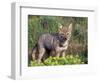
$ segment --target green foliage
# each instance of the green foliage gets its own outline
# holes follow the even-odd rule
[[[65,57],[58,57],[60,58],[56,57],[51,57],[51,56],[48,58],[42,63],[40,63],[38,64],[36,60],[32,61],[31,60],[30,66],[49,66],[62,65],[66,65],[79,64],[85,64],[85,60],[82,59],[85,59],[81,57],[83,56],[75,55],[68,55]]]
[[[37,61],[35,59],[33,62],[32,60],[29,66],[44,66],[44,63],[37,63]]]

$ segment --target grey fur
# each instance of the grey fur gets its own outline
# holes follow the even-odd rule
[[[61,28],[60,27],[61,31],[58,32],[60,33],[46,33],[41,35],[38,40],[36,45],[33,49],[32,54],[32,59],[35,60],[33,59],[37,60],[38,63],[40,63],[44,57],[45,59],[46,55],[47,57],[52,56],[56,56],[57,57],[61,56],[65,56],[65,51],[67,50],[69,42],[71,35],[72,28],[72,24],[70,24],[66,31],[67,32],[62,32],[66,30],[62,30],[64,29],[66,28],[64,27],[65,28]]]

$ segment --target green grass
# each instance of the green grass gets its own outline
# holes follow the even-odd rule
[[[31,60],[30,66],[50,66],[63,65],[67,65],[80,64],[85,64],[84,58],[80,57],[82,56],[76,55],[68,55],[64,57],[58,57],[60,58],[56,57],[51,57],[51,56],[45,60],[45,61],[38,64],[36,60],[32,61]]]

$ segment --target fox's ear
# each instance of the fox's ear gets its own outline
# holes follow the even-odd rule
[[[58,25],[59,29],[62,29],[62,25],[59,23]]]
[[[72,23],[70,23],[68,27],[68,31],[71,32],[72,30]]]
[[[62,31],[63,26],[60,24],[59,23],[58,30],[60,34]]]

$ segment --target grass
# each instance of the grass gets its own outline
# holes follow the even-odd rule
[[[45,60],[45,61],[38,64],[36,60],[32,61],[31,61],[30,65],[31,67],[34,66],[52,66],[63,65],[67,65],[80,64],[85,64],[84,58],[80,57],[82,56],[76,55],[68,55],[64,57],[58,57],[60,58],[56,57],[51,57],[51,56]]]

